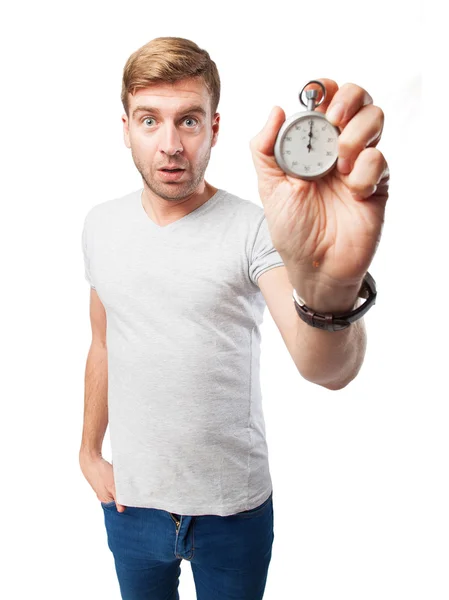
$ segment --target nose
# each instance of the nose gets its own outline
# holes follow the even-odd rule
[[[170,156],[174,155],[178,152],[182,152],[183,150],[179,134],[176,127],[170,125],[165,128],[161,141],[160,146],[160,151]]]

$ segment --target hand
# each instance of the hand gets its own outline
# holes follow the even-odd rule
[[[274,107],[264,128],[249,142],[258,178],[258,187],[272,241],[284,261],[292,284],[302,298],[317,300],[331,297],[338,290],[347,290],[348,299],[352,293],[355,298],[379,244],[383,225],[386,202],[388,198],[389,170],[384,156],[375,147],[380,140],[384,122],[384,112],[373,104],[373,100],[366,90],[349,82],[339,89],[336,81],[320,78],[326,89],[326,100],[315,111],[325,113],[337,103],[342,103],[342,116],[328,119],[340,129],[337,166],[325,176],[315,181],[307,181],[288,175],[278,166],[274,157],[274,145],[279,130],[286,118],[284,111],[278,106]],[[311,300],[310,306],[318,310]]]
[[[116,494],[112,464],[105,460],[101,455],[97,457],[89,457],[80,454],[80,463],[81,469],[85,477],[93,489],[96,493],[98,499],[102,502],[109,502],[114,500],[118,511],[123,512],[127,508],[123,505],[116,503]]]

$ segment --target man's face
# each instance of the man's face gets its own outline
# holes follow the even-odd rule
[[[215,145],[218,135],[220,114],[216,112],[212,120],[209,93],[202,80],[194,78],[171,84],[154,84],[144,89],[138,90],[134,95],[128,94],[129,102],[129,118],[123,114],[125,144],[131,151],[134,162],[144,181],[153,193],[166,200],[179,200],[195,194],[202,181],[210,158],[211,148]],[[159,170],[167,165],[180,167],[185,169],[177,179],[169,179]],[[205,115],[197,110],[192,110],[192,107],[203,108]]]

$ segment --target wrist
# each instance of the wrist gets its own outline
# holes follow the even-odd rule
[[[79,454],[79,461],[83,460],[94,461],[99,460],[103,458],[100,450],[91,448],[86,448],[84,447],[80,449]]]
[[[358,295],[365,279],[342,282],[328,277],[323,274],[318,278],[317,274],[309,274],[292,267],[288,264],[287,271],[290,282],[298,297],[301,299],[300,304],[304,304],[315,312],[322,314],[329,313],[336,315],[342,315],[353,311],[358,306]]]
[[[294,288],[296,295],[296,299],[301,305],[304,304],[314,312],[322,314],[330,313],[336,316],[346,314],[352,312],[359,305],[359,298],[358,294],[360,286],[356,289],[348,290],[328,290],[325,294],[317,290],[311,291],[311,289],[302,291],[298,288]]]

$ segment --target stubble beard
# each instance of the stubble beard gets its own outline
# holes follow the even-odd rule
[[[186,171],[181,182],[163,182],[156,170],[154,173],[154,177],[152,177],[150,169],[147,165],[142,165],[132,151],[132,155],[135,165],[147,187],[156,195],[165,200],[179,201],[179,200],[189,196],[194,193],[202,181],[210,159],[211,149],[211,145],[206,155],[202,158],[201,162],[196,164],[193,175],[190,166]]]

